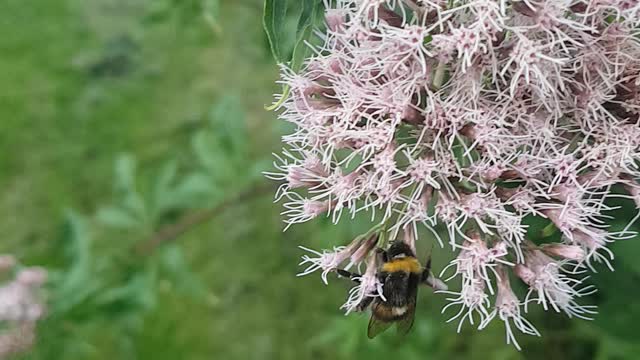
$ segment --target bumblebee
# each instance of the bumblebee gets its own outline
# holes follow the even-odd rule
[[[412,327],[414,320],[418,288],[421,283],[430,285],[431,278],[430,273],[431,261],[429,256],[424,269],[409,246],[401,241],[394,241],[387,250],[377,249],[377,255],[381,265],[378,269],[377,276],[382,286],[383,297],[367,297],[356,307],[361,312],[371,306],[371,315],[368,327],[368,337],[372,339],[395,323],[399,334],[407,334]],[[337,270],[338,274],[358,282],[360,275],[343,270]]]

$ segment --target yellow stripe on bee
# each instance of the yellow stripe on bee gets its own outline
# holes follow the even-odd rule
[[[387,272],[396,272],[401,271],[409,273],[419,273],[422,271],[420,263],[415,258],[411,257],[407,257],[403,258],[395,259],[383,264],[382,271]]]

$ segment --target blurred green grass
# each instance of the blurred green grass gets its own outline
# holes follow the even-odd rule
[[[6,34],[1,41],[0,80],[5,87],[0,99],[3,113],[0,164],[4,170],[0,178],[10,196],[4,197],[2,206],[3,230],[21,244],[46,235],[59,220],[64,205],[87,210],[110,195],[111,164],[119,152],[130,152],[149,165],[185,142],[185,134],[198,124],[215,99],[222,94],[240,94],[252,129],[263,127],[269,115],[262,110],[263,103],[270,101],[276,71],[267,52],[259,23],[260,1],[245,1],[232,6],[223,5],[223,34],[216,35],[203,20],[188,18],[186,2],[158,1],[165,3],[166,11],[154,1],[47,1],[26,5],[22,1],[3,1],[3,18],[0,28]],[[273,143],[274,138],[254,136],[258,144]],[[29,201],[17,196],[30,192]]]
[[[138,161],[144,188],[168,158],[193,163],[189,150],[191,134],[203,127],[212,105],[225,95],[238,99],[245,114],[251,159],[257,161],[279,148],[279,128],[274,115],[262,109],[276,91],[277,68],[270,55],[260,22],[262,7],[261,0],[222,1],[215,28],[201,14],[201,0],[81,0],[27,2],[6,0],[0,4],[0,50],[0,113],[0,183],[5,188],[0,203],[0,252],[13,252],[24,262],[62,270],[69,266],[69,234],[64,224],[69,209],[90,215],[113,199],[113,164],[121,153],[131,153]],[[525,350],[520,353],[504,342],[504,330],[497,323],[480,333],[467,327],[460,335],[439,311],[445,301],[428,290],[422,290],[415,329],[405,340],[388,333],[372,342],[365,338],[366,316],[344,317],[339,310],[348,286],[336,280],[325,287],[317,276],[295,278],[300,251],[296,245],[323,248],[343,243],[366,228],[366,218],[330,226],[325,218],[281,233],[280,205],[271,203],[270,194],[256,194],[255,198],[228,208],[218,217],[194,229],[147,257],[127,251],[150,234],[91,227],[92,262],[98,282],[141,284],[132,303],[84,301],[63,314],[42,322],[37,346],[25,359],[368,359],[400,356],[406,359],[588,359],[636,359],[640,346],[634,341],[640,319],[637,257],[640,247],[631,241],[615,245],[618,272],[599,272],[593,280],[602,290],[589,300],[602,306],[596,322],[570,321],[555,314],[531,313],[544,338],[518,337]],[[442,250],[435,260],[435,269],[441,269],[451,255]]]

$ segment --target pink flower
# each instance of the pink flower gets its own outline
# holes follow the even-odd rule
[[[515,274],[523,280],[530,288],[525,300],[525,305],[532,301],[542,305],[545,310],[552,309],[558,312],[562,311],[570,317],[574,316],[585,319],[590,319],[591,315],[595,314],[594,306],[587,306],[579,305],[576,301],[577,298],[591,294],[595,291],[591,286],[581,287],[582,280],[572,279],[563,273],[563,263],[556,261],[549,257],[543,254],[540,250],[532,249],[525,252],[525,263],[516,265],[514,270]]]
[[[0,255],[0,273],[10,270],[16,265],[16,259],[11,255],[6,254],[4,255]]]
[[[490,316],[488,310],[490,303],[489,298],[485,291],[485,282],[479,279],[472,278],[462,282],[462,288],[460,292],[442,291],[438,292],[456,296],[446,299],[450,302],[442,309],[442,314],[450,307],[458,305],[460,309],[454,316],[446,321],[449,322],[459,319],[459,324],[457,330],[459,333],[465,321],[468,321],[471,325],[475,325],[477,320],[479,326]],[[476,321],[475,315],[478,317]]]
[[[511,288],[508,273],[504,267],[501,266],[497,268],[498,279],[497,277],[497,284],[498,290],[494,309],[484,320],[480,325],[479,329],[485,328],[496,316],[504,322],[506,331],[506,340],[507,344],[512,343],[519,350],[521,349],[515,337],[512,327],[512,325],[523,333],[530,335],[540,336],[540,334],[534,326],[529,321],[525,319],[521,308],[522,304]]]
[[[366,272],[362,275],[352,280],[358,281],[357,285],[350,289],[348,298],[341,308],[345,309],[347,314],[355,310],[360,310],[358,307],[366,297],[380,297],[384,298],[382,284],[378,278],[377,273],[379,265],[375,254],[371,254],[366,262]]]
[[[377,236],[367,238],[363,237],[358,237],[351,242],[348,246],[336,247],[332,250],[324,250],[321,252],[315,251],[301,246],[299,247],[312,255],[303,255],[302,260],[299,265],[304,265],[308,266],[305,270],[298,274],[298,276],[304,276],[319,270],[322,270],[322,280],[327,284],[328,282],[327,277],[329,273],[338,269],[340,265],[350,260],[344,269],[348,269],[352,266],[362,262],[375,246],[377,242]]]
[[[0,323],[3,329],[0,335],[0,359],[11,355],[28,350],[33,344],[35,340],[36,323],[46,315],[46,306],[43,300],[42,287],[46,281],[47,273],[44,269],[37,267],[26,267],[18,271],[14,278],[13,275],[3,283],[0,283]],[[19,267],[15,258],[10,255],[2,255],[0,259],[6,270],[15,267]]]
[[[301,196],[295,193],[288,193],[287,195],[289,202],[285,203],[284,206],[285,210],[281,214],[289,218],[285,220],[288,225],[289,226],[296,223],[304,222],[317,217],[330,210],[332,204],[330,200],[319,201],[301,197]]]
[[[283,64],[281,82],[290,89],[288,98],[279,98],[279,117],[296,128],[282,139],[286,149],[277,157],[276,170],[265,175],[281,184],[275,198],[283,201],[287,226],[329,215],[335,224],[344,216],[367,218],[379,224],[369,232],[394,241],[398,236],[415,248],[424,227],[432,241],[445,245],[437,227],[447,228],[448,243],[457,255],[447,268],[461,279],[462,288],[451,292],[450,306],[462,307],[453,318],[484,327],[494,318],[500,318],[507,326],[507,341],[519,348],[512,327],[526,334],[539,334],[522,316],[521,308],[538,304],[544,309],[588,319],[594,312],[592,307],[577,304],[579,299],[593,290],[574,277],[601,262],[612,269],[610,243],[633,235],[632,227],[640,214],[640,42],[638,36],[640,5],[632,1],[599,0],[578,2],[530,0],[513,2],[482,0],[459,2],[412,0],[325,0],[327,29],[300,71],[296,73]],[[306,274],[321,269],[324,281],[330,271],[363,263],[374,249],[362,246],[353,259],[351,246],[305,255]],[[608,231],[610,206],[611,186],[622,183],[639,212],[622,232]],[[562,235],[562,241],[538,247],[527,237],[528,218],[547,218]],[[372,266],[367,266],[365,281],[353,289],[345,306],[348,312],[377,287]],[[519,298],[507,280],[511,272],[530,287],[526,296]],[[384,250],[388,244],[382,239],[378,245]]]
[[[477,234],[471,234],[471,240],[466,241],[462,246],[457,258],[441,271],[444,274],[449,267],[455,266],[455,271],[453,275],[447,279],[447,281],[457,276],[461,276],[464,281],[471,279],[484,281],[491,295],[494,293],[491,275],[496,275],[494,268],[500,264],[513,265],[505,258],[508,254],[507,245],[503,242],[495,244],[493,247],[488,247],[484,240],[480,239]]]

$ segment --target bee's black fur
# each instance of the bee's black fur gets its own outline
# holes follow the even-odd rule
[[[415,255],[411,249],[411,247],[405,243],[401,241],[394,241],[391,245],[386,251],[386,257],[385,262],[386,262],[398,255],[404,254],[405,256],[415,257]]]
[[[356,307],[358,311],[363,311],[371,305],[372,311],[368,334],[371,339],[388,327],[390,323],[397,322],[399,331],[404,333],[410,329],[413,322],[418,288],[419,283],[426,283],[430,273],[431,259],[426,260],[425,266],[421,273],[398,271],[389,272],[378,270],[377,276],[382,285],[383,297],[366,297]],[[377,248],[376,254],[382,264],[391,261],[399,255],[415,258],[415,255],[410,246],[401,241],[394,241],[387,250]],[[341,276],[347,277],[356,282],[360,282],[361,275],[337,268],[336,272]]]

